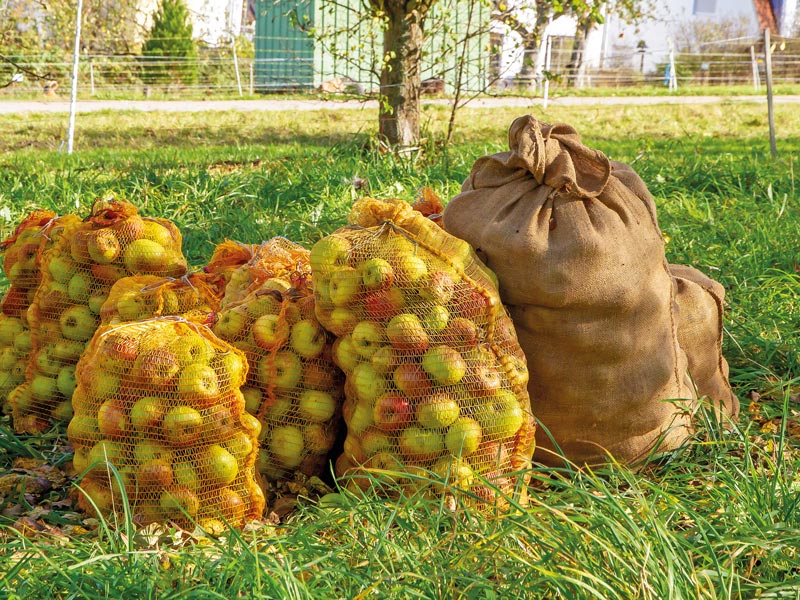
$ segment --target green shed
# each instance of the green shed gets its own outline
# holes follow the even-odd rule
[[[338,77],[350,80],[366,91],[377,89],[379,68],[373,61],[380,62],[382,50],[382,31],[378,22],[362,18],[362,0],[256,0],[254,87],[261,92],[319,87],[322,83]],[[460,71],[462,75],[462,89],[479,91],[485,86],[487,74],[490,12],[485,3],[467,0],[439,0],[429,16],[426,25],[429,36],[423,54],[422,79],[434,77],[443,79],[449,89]],[[311,30],[327,32],[319,42],[308,34]],[[463,69],[458,69],[463,55]]]

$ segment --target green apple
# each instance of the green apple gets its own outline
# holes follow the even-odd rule
[[[36,374],[32,379],[30,385],[30,391],[33,398],[34,399],[41,402],[45,402],[54,398],[58,391],[57,383],[55,378],[40,374]]]
[[[367,458],[368,458],[380,452],[389,451],[393,450],[395,445],[394,439],[388,434],[382,431],[375,429],[369,429],[362,434],[361,439],[361,447]]]
[[[214,327],[214,333],[221,338],[225,340],[237,340],[244,337],[244,330],[249,321],[247,314],[241,310],[229,310],[222,313]]]
[[[178,405],[168,410],[164,416],[162,426],[165,438],[168,442],[174,446],[181,447],[192,445],[197,439],[203,428],[203,418],[199,411],[186,405]]]
[[[189,489],[180,485],[174,485],[162,493],[159,499],[159,507],[162,512],[167,518],[182,521],[188,518],[193,518],[197,513],[200,507],[200,502],[197,495]]]
[[[449,452],[455,456],[467,457],[473,454],[478,448],[482,440],[483,431],[479,423],[474,419],[467,417],[460,417],[450,425],[445,434],[445,445]]]
[[[433,460],[442,454],[445,450],[444,441],[444,437],[441,433],[431,430],[415,426],[411,426],[404,429],[400,435],[399,442],[399,446],[402,453],[409,460],[424,462]]]
[[[300,416],[311,422],[325,422],[332,418],[336,412],[337,404],[332,394],[324,391],[310,389],[303,391],[298,402],[298,408]]]
[[[26,329],[19,334],[18,334],[14,340],[14,349],[21,355],[26,355],[30,353],[32,349],[32,334],[30,329]]]
[[[60,402],[50,410],[50,417],[55,421],[61,423],[67,423],[72,419],[74,412],[71,401],[69,400],[65,400]]]
[[[136,401],[132,406],[130,410],[130,417],[131,423],[135,430],[141,433],[147,434],[151,432],[156,432],[161,425],[164,414],[164,410],[165,400],[154,396],[144,396]]]
[[[292,390],[298,386],[303,376],[303,366],[299,357],[290,350],[283,350],[278,352],[273,356],[268,355],[263,357],[259,362],[258,372],[260,380],[263,385],[274,385],[276,389],[283,391]]]
[[[425,352],[422,358],[422,367],[425,371],[432,379],[435,384],[442,385],[453,385],[459,382],[465,375],[467,368],[467,364],[459,352],[449,346],[443,345],[438,345],[430,348]]]
[[[62,255],[54,255],[50,254],[50,259],[47,263],[47,269],[53,280],[59,283],[67,284],[77,269],[77,265],[67,257]]]
[[[351,335],[352,343],[354,348],[361,358],[367,360],[371,358],[377,350],[385,344],[384,329],[380,324],[370,321],[361,321],[355,326]]]
[[[171,449],[152,439],[146,439],[135,444],[133,451],[133,455],[136,462],[140,464],[155,460],[162,460],[172,463],[175,455]]]
[[[359,400],[366,403],[372,403],[386,391],[386,380],[383,375],[379,374],[369,363],[360,363],[355,368],[351,376],[351,380]]]
[[[89,451],[87,458],[89,466],[98,471],[105,472],[108,464],[112,464],[117,467],[121,467],[124,454],[123,449],[120,443],[110,440],[104,439],[94,444]]]
[[[85,413],[73,415],[67,427],[67,434],[69,441],[74,445],[91,443],[101,440],[102,436],[99,431],[97,423],[97,419]]]
[[[263,393],[260,388],[252,386],[246,386],[241,388],[241,391],[245,400],[245,407],[248,413],[255,415],[257,414],[263,399]]]
[[[269,314],[278,314],[281,306],[281,302],[274,293],[266,293],[249,302],[248,303],[246,309],[248,316],[252,319],[257,319],[262,316]]]
[[[301,357],[310,360],[318,357],[322,352],[327,341],[326,333],[319,323],[316,319],[307,318],[299,321],[291,327],[290,344],[293,350]]]
[[[141,238],[133,241],[126,247],[123,253],[123,262],[126,268],[131,274],[144,273],[153,273],[157,274],[163,272],[167,263],[166,258],[167,253],[164,246],[155,241],[145,238]]]
[[[480,398],[481,404],[477,407],[474,416],[482,427],[484,437],[490,440],[507,439],[515,436],[524,423],[525,415],[515,395],[510,390],[500,389],[495,394]]]
[[[451,486],[463,489],[470,488],[475,480],[475,475],[473,470],[466,461],[459,458],[451,457],[446,457],[438,460],[431,468],[431,471]]]
[[[368,289],[374,290],[390,286],[394,279],[394,271],[391,265],[387,260],[375,257],[367,260],[359,265],[358,269],[361,275],[363,285]]]
[[[86,348],[85,342],[72,340],[64,340],[62,339],[53,344],[52,355],[63,362],[76,362],[82,355]]]
[[[422,321],[423,325],[429,332],[436,333],[442,332],[448,324],[449,320],[449,311],[444,306],[438,305],[433,305],[424,315]]]
[[[51,354],[52,346],[45,346],[37,352],[33,360],[37,371],[48,376],[56,376],[61,368],[61,362]]]
[[[345,307],[354,302],[361,291],[361,277],[359,273],[356,269],[349,267],[343,267],[332,273],[329,285],[329,289],[332,305],[340,307]]]
[[[102,311],[104,305],[108,298],[108,294],[107,293],[98,295],[99,294],[90,295],[87,300],[87,304],[91,312],[96,315],[100,315]]]
[[[350,334],[359,321],[358,315],[351,309],[343,307],[336,307],[330,312],[327,320],[319,319],[324,323],[326,328],[332,333],[337,336],[342,336]]]
[[[302,431],[297,427],[289,425],[283,425],[273,429],[270,436],[268,446],[270,452],[275,459],[285,468],[293,469],[300,465],[304,456],[304,439]]]
[[[351,247],[351,242],[345,238],[333,235],[324,238],[315,243],[310,252],[310,261],[312,272],[325,272],[335,267],[346,265]]]
[[[251,330],[254,342],[261,348],[269,350],[282,347],[286,343],[289,338],[289,326],[286,320],[280,314],[265,314],[254,321]]]
[[[83,303],[87,302],[91,288],[91,279],[88,275],[78,272],[71,277],[67,285],[68,295],[71,300],[78,303]]]
[[[448,427],[458,419],[460,414],[460,408],[457,402],[453,397],[446,393],[441,392],[432,395],[416,407],[416,417],[418,422],[424,427],[431,429],[442,429]]]
[[[348,438],[354,436],[359,436],[370,427],[374,425],[372,405],[358,402],[354,407],[346,420],[348,434]]]
[[[88,341],[92,336],[97,328],[98,324],[96,316],[92,314],[88,307],[76,305],[69,308],[62,313],[59,320],[62,335],[69,340],[82,341]]]
[[[75,373],[76,367],[73,365],[68,365],[60,368],[57,377],[57,388],[60,393],[67,398],[71,398],[77,384]]]
[[[112,230],[108,229],[100,229],[87,238],[87,248],[88,254],[92,261],[101,264],[107,264],[112,262],[120,255],[120,244],[116,236]]]
[[[337,338],[333,345],[333,359],[336,365],[346,373],[351,373],[360,360],[360,355],[354,348],[351,335],[347,335]]]
[[[196,493],[202,482],[202,480],[197,471],[194,465],[191,461],[183,461],[172,464],[172,465],[175,480],[179,485]]]
[[[226,485],[232,482],[238,473],[238,464],[235,456],[222,446],[218,444],[213,444],[198,455],[197,462],[206,480],[212,486]]]
[[[0,370],[9,371],[14,365],[17,361],[17,352],[14,347],[8,346],[0,349]]]
[[[7,393],[9,402],[13,410],[20,414],[27,414],[33,407],[33,397],[31,389],[32,385],[21,385],[13,389]],[[6,375],[4,376],[8,377],[11,375]]]
[[[370,363],[377,373],[382,374],[393,372],[400,362],[400,357],[395,349],[388,345],[386,346],[382,346],[373,353],[370,359]]]
[[[188,365],[181,370],[178,379],[178,392],[181,397],[185,399],[190,399],[208,401],[217,397],[220,391],[217,375],[213,368],[208,365],[195,363]]]
[[[0,314],[0,346],[13,346],[15,338],[23,332],[25,328],[22,320],[18,318]]]
[[[239,430],[234,433],[232,437],[226,440],[223,445],[227,451],[237,458],[237,460],[242,461],[246,459],[253,451],[255,447],[253,437],[247,432]]]
[[[429,342],[429,338],[427,333],[419,318],[414,313],[402,313],[392,318],[389,322],[386,329],[386,334],[389,341],[396,349],[414,352],[422,352],[427,349]]]
[[[210,366],[216,371],[219,383],[221,389],[228,388],[238,389],[245,381],[248,369],[246,358],[237,352],[230,350],[226,350],[221,352],[216,352],[210,362]]]
[[[119,391],[121,383],[121,375],[106,369],[100,368],[87,369],[88,375],[85,380],[88,393],[93,399],[100,400],[116,395]]]

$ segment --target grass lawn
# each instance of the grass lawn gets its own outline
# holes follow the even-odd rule
[[[777,106],[779,158],[770,158],[765,106],[730,104],[714,106],[589,107],[552,109],[538,118],[574,124],[588,144],[634,166],[655,196],[669,262],[692,264],[724,284],[728,297],[724,351],[731,365],[731,380],[743,406],[740,421],[729,431],[705,414],[698,415],[698,432],[688,445],[638,472],[614,465],[594,472],[566,474],[536,469],[529,507],[486,516],[454,498],[388,500],[376,495],[358,499],[345,492],[318,503],[323,486],[302,486],[294,510],[218,538],[155,527],[135,531],[129,522],[88,521],[65,496],[69,459],[64,432],[57,429],[38,439],[14,436],[3,422],[0,444],[0,591],[7,598],[610,598],[800,598],[800,399],[798,395],[800,199],[794,179],[800,144],[800,113],[790,106]],[[49,115],[0,116],[0,233],[4,238],[25,213],[35,207],[85,214],[94,198],[110,191],[137,204],[143,214],[173,219],[184,234],[184,252],[192,265],[203,265],[216,243],[226,238],[253,243],[281,234],[307,246],[344,223],[351,199],[365,193],[413,200],[421,186],[430,186],[444,199],[454,196],[477,157],[506,148],[506,129],[518,111],[466,109],[459,113],[454,142],[440,147],[448,113],[440,107],[424,108],[426,144],[412,156],[401,159],[380,152],[369,142],[377,121],[372,112],[176,114],[102,113],[79,116],[74,157],[57,154],[66,119]]]

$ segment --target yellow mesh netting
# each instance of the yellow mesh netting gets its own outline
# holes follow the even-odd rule
[[[38,432],[48,429],[51,420],[64,423],[72,416],[71,396],[75,386],[75,364],[99,324],[99,314],[113,284],[123,277],[136,274],[178,277],[186,272],[186,261],[181,252],[181,235],[173,224],[166,220],[141,218],[134,206],[124,201],[103,199],[95,202],[89,216],[82,221],[66,223],[57,233],[57,239],[41,257],[41,281],[28,312],[28,320],[31,328],[32,348],[26,371],[26,382],[16,389],[11,400],[15,429],[19,432]]]
[[[259,422],[245,411],[245,401],[240,390],[248,372],[244,354],[219,339],[206,327],[178,318],[164,318],[100,327],[77,366],[77,386],[73,398],[75,413],[66,431],[75,451],[74,466],[79,473],[87,473],[80,484],[87,495],[80,498],[80,506],[87,510],[97,510],[105,516],[122,510],[122,489],[127,496],[136,522],[140,524],[169,520],[186,527],[196,523],[212,529],[225,522],[239,528],[247,520],[261,516],[264,508],[263,493],[254,478]],[[118,481],[107,465],[112,463],[120,475]]]
[[[336,474],[355,475],[352,481],[359,483],[358,473],[363,468],[395,472],[394,480],[412,487],[411,479],[398,474],[431,471],[489,500],[514,489],[518,472],[530,465],[535,427],[527,391],[528,371],[512,322],[501,305],[494,276],[477,258],[468,244],[451,236],[403,201],[365,198],[355,203],[350,216],[353,226],[343,228],[315,244],[311,252],[317,315],[322,325],[338,337],[333,350],[334,359],[346,374],[344,417],[348,429],[343,454],[337,459]]]

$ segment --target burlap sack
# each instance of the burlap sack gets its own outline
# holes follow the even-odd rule
[[[478,159],[459,193],[444,211],[445,230],[471,243],[499,278],[501,298],[510,311],[529,364],[531,407],[544,428],[537,429],[535,460],[548,464],[561,464],[555,444],[571,462],[594,464],[606,461],[609,453],[619,460],[632,463],[644,458],[656,447],[665,450],[678,446],[690,432],[694,393],[687,372],[687,358],[678,343],[674,290],[657,221],[654,203],[641,179],[626,165],[610,161],[600,152],[583,146],[575,129],[564,124],[548,125],[528,116],[515,119],[509,131],[510,151]]]
[[[695,385],[699,397],[706,396],[721,414],[735,418],[739,412],[739,401],[731,389],[728,378],[729,374],[728,364],[722,353],[723,312],[725,292],[723,286],[696,269],[681,265],[669,265],[676,288],[676,297],[678,308],[678,338],[680,346],[687,354],[689,372]]]

